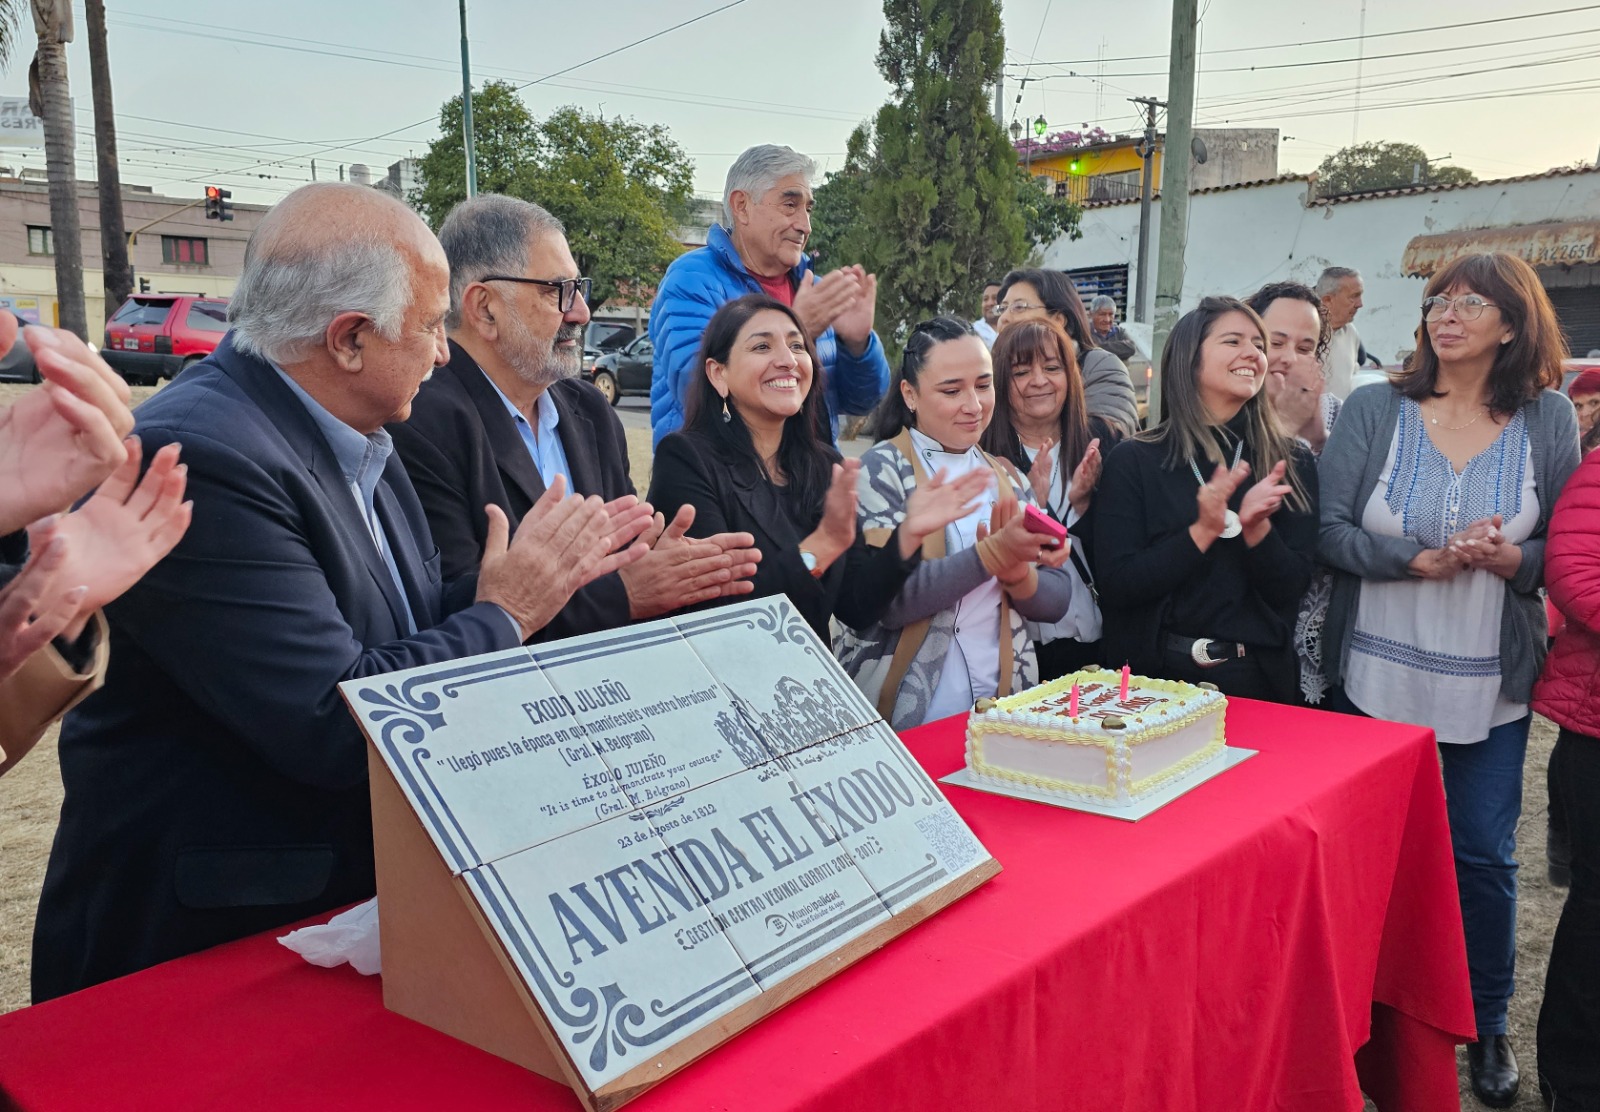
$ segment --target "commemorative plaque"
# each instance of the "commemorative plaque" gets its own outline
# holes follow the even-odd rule
[[[589,1109],[608,1109],[626,1101],[990,878],[1000,869],[787,600],[779,596],[582,637],[344,683],[340,690],[369,738],[386,1006],[569,1085]]]

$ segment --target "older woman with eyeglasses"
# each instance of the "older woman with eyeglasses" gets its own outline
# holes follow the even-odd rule
[[[1325,626],[1324,666],[1354,711],[1431,726],[1439,740],[1479,1038],[1468,1050],[1473,1090],[1488,1105],[1507,1108],[1515,1098],[1520,1074],[1506,1034],[1507,1007],[1514,985],[1517,864],[1513,858],[1533,683],[1545,656],[1546,618],[1540,598],[1547,524],[1559,493],[1579,462],[1578,428],[1571,403],[1557,392],[1566,348],[1552,308],[1533,269],[1512,255],[1488,254],[1459,258],[1439,270],[1426,287],[1415,353],[1391,383],[1360,387],[1347,399],[1321,458],[1322,522],[1318,556],[1337,572]]]

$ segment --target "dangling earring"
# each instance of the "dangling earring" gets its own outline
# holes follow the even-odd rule
[[[731,421],[731,415],[729,409],[727,396],[723,396],[722,401],[722,420],[726,423]]]

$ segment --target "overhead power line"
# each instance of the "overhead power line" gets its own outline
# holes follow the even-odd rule
[[[574,71],[703,20],[742,4],[747,0],[730,0],[730,2],[565,68],[518,86],[518,91]],[[431,116],[351,143],[325,147],[298,157],[312,158],[357,147],[435,122],[438,116]],[[254,169],[279,164],[272,161],[265,161],[247,169]],[[200,180],[199,175],[174,181],[193,182]]]
[[[1536,12],[1478,20],[1456,22],[1428,27],[1374,33],[1361,36],[1345,36],[1315,40],[1267,44],[1202,51],[1202,55],[1207,56],[1266,50],[1277,50],[1381,38],[1445,31],[1581,12],[1600,10],[1600,3],[1543,12]],[[1090,58],[1058,61],[1015,63],[1024,66],[1066,66],[1096,64],[1102,62],[1167,61],[1167,54],[1153,54],[1101,59]]]
[[[1231,73],[1252,73],[1279,70],[1309,68],[1398,59],[1410,59],[1426,55],[1493,49],[1520,43],[1570,38],[1575,34],[1593,33],[1591,29],[1579,32],[1566,32],[1536,36],[1493,43],[1482,43],[1382,54],[1254,65],[1214,68],[1205,71],[1207,77]],[[1166,71],[1147,71],[1143,72],[1115,73],[1106,76],[1121,78],[1166,76]],[[1076,73],[1064,73],[1030,77],[1028,81],[1037,82],[1084,76]]]

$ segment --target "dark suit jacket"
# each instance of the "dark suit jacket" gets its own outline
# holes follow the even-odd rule
[[[409,420],[388,427],[415,488],[439,549],[445,578],[477,570],[487,535],[486,504],[496,504],[506,513],[513,531],[545,490],[544,482],[496,388],[464,349],[451,341],[449,365],[435,371],[414,400]],[[560,416],[557,428],[570,470],[569,494],[598,495],[607,501],[635,493],[629,474],[627,446],[621,423],[597,389],[579,378],[557,381],[548,390]],[[620,577],[612,573],[583,588],[533,640],[548,640],[622,626],[630,621],[629,601]]]
[[[920,561],[920,550],[905,562],[899,558],[897,533],[881,548],[868,547],[858,532],[855,544],[819,578],[811,576],[799,554],[800,543],[816,526],[816,514],[806,515],[794,506],[786,490],[769,482],[752,461],[744,460],[694,432],[679,432],[666,435],[656,449],[649,499],[669,520],[686,503],[696,506],[692,537],[737,530],[752,533],[761,555],[750,598],[786,594],[825,644],[830,643],[829,618],[834,615],[854,629],[873,625],[898,594],[907,577]]]
[[[475,580],[444,584],[420,505],[398,459],[390,457],[375,499],[419,632],[407,637],[399,596],[325,439],[303,405],[268,363],[237,353],[229,336],[214,354],[139,408],[137,426],[147,459],[167,442],[180,442],[194,508],[191,527],[176,549],[107,610],[113,632],[106,686],[66,717],[59,746],[65,801],[42,892],[33,947],[33,999],[45,999],[373,894],[373,855],[364,740],[335,687],[340,681],[515,647],[517,631],[497,606],[473,603]]]

